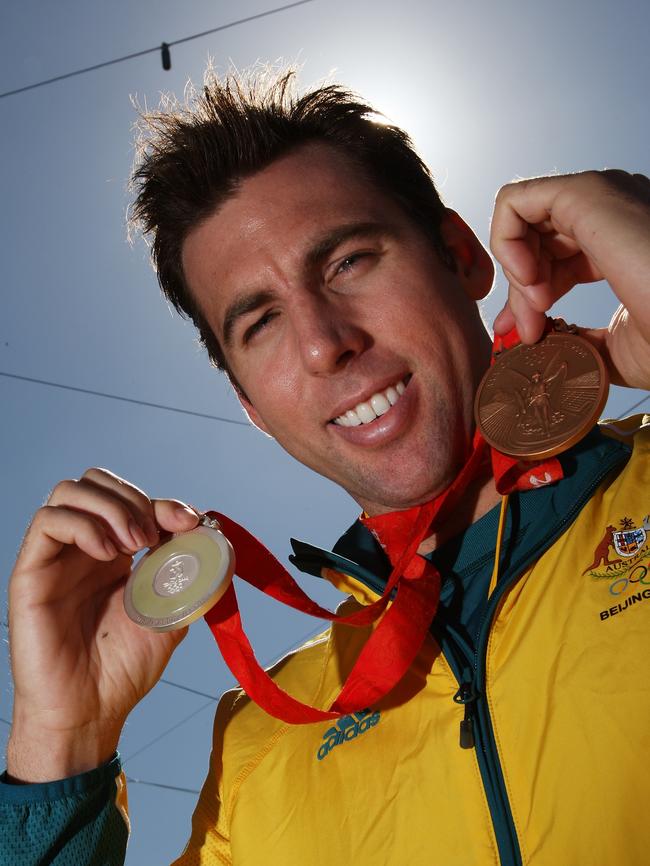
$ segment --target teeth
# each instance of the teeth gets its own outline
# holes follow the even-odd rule
[[[371,422],[388,411],[399,399],[404,392],[406,387],[403,381],[399,381],[394,385],[387,388],[382,392],[378,392],[372,395],[369,400],[358,404],[352,409],[334,419],[334,423],[346,427],[357,426]]]
[[[374,420],[377,416],[372,407],[371,403],[366,403],[362,402],[355,407],[356,413],[362,423],[368,423]]]
[[[385,413],[389,409],[391,405],[387,397],[382,394],[376,394],[371,397],[370,403],[376,415],[379,416]]]

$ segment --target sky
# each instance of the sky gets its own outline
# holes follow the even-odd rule
[[[90,466],[105,466],[156,497],[168,496],[226,512],[245,525],[286,562],[290,535],[329,547],[358,514],[347,494],[296,464],[271,440],[249,426],[223,377],[209,365],[192,328],[163,303],[143,242],[128,243],[125,223],[136,102],[154,108],[165,91],[182,92],[188,78],[200,83],[209,58],[218,71],[278,60],[299,64],[304,88],[329,76],[358,92],[409,133],[432,170],[446,203],[460,212],[486,244],[494,196],[500,186],[518,177],[612,167],[648,174],[649,5],[641,0],[456,1],[317,0],[172,47],[172,69],[164,72],[157,52],[0,100],[2,315],[0,319],[0,397],[4,409],[0,437],[0,591],[5,609],[7,581],[20,541],[31,516],[59,480],[78,477]],[[169,863],[180,853],[189,834],[191,812],[206,771],[216,697],[234,684],[204,623],[198,621],[175,654],[161,682],[129,718],[120,746],[128,777],[133,828],[126,864]],[[21,1],[4,3],[0,12],[0,93],[169,42],[275,8],[269,0],[242,0],[238,3],[104,0]],[[318,622],[284,608],[244,587],[239,590],[246,627],[261,661],[271,662],[320,627]],[[604,326],[618,304],[608,286],[601,283],[577,288],[557,306],[557,314],[585,326]],[[0,742],[6,744],[12,699],[5,625],[0,645]],[[619,416],[648,396],[641,392],[612,388],[605,416]],[[489,326],[505,300],[505,281],[500,271],[482,312]],[[301,584],[318,600],[334,606],[339,595],[314,578],[300,577]],[[88,395],[84,389],[135,401]],[[25,380],[36,379],[69,387],[61,388]]]

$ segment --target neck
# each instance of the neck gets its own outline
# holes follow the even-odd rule
[[[429,553],[460,533],[482,517],[500,501],[501,497],[496,488],[490,466],[485,466],[483,471],[474,481],[469,484],[465,493],[460,501],[443,525],[422,541],[417,553],[423,555]]]

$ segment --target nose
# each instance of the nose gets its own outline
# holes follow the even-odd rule
[[[330,375],[344,369],[352,360],[360,355],[369,345],[369,337],[359,323],[356,323],[354,313],[336,298],[332,299],[311,293],[302,299],[294,310],[294,326],[300,354],[306,370],[313,375]]]

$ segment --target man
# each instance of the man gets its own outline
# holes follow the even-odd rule
[[[211,765],[181,864],[369,863],[520,864],[645,864],[650,832],[634,804],[647,800],[648,784],[640,766],[650,746],[645,724],[650,696],[641,660],[648,649],[648,594],[622,603],[608,592],[611,580],[580,577],[606,525],[643,518],[649,475],[647,430],[635,420],[612,436],[595,431],[563,458],[563,480],[511,496],[504,526],[497,530],[497,490],[488,462],[480,465],[444,525],[434,525],[418,549],[445,574],[438,614],[411,670],[383,700],[333,724],[289,726],[267,715],[237,691],[224,696],[217,713]],[[285,77],[269,90],[248,93],[239,84],[212,82],[189,111],[153,118],[138,172],[135,216],[152,235],[159,280],[168,297],[195,321],[212,359],[225,368],[251,420],[303,463],[342,485],[372,519],[426,503],[450,485],[467,460],[473,438],[473,396],[490,360],[491,344],[475,305],[490,289],[494,272],[489,256],[460,217],[442,206],[427,171],[400,130],[372,122],[369,107],[334,86],[292,100]],[[3,796],[9,821],[7,862],[119,863],[126,840],[116,746],[127,714],[154,685],[183,633],[152,634],[132,625],[122,611],[122,587],[134,552],[157,542],[160,530],[188,530],[198,523],[194,510],[170,500],[155,500],[103,469],[90,469],[80,480],[61,482],[31,524],[12,577],[9,611],[16,701]],[[608,328],[585,332],[603,353],[614,382],[647,389],[650,376],[650,319],[646,285],[650,276],[649,180],[621,172],[589,173],[511,184],[497,196],[490,243],[509,280],[509,300],[494,326],[502,334],[516,325],[523,341],[541,338],[547,309],[577,283],[606,278],[623,305]],[[310,705],[329,707],[370,631],[337,625],[274,670],[276,682]],[[390,569],[385,553],[360,522],[328,553],[298,544],[297,562],[351,592],[346,611],[377,598]],[[637,553],[619,573],[640,586],[649,553],[644,534]],[[489,592],[497,532],[502,543],[496,590]]]

